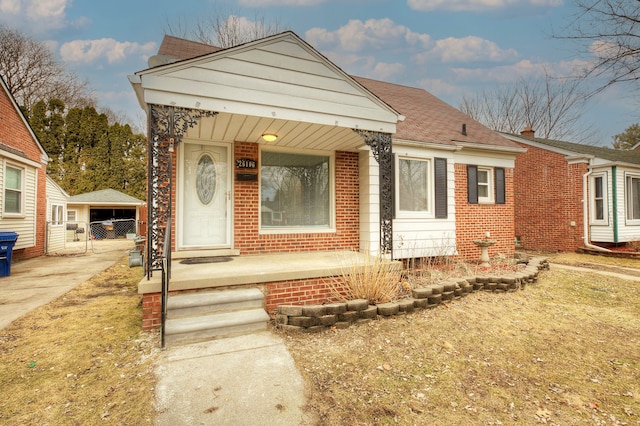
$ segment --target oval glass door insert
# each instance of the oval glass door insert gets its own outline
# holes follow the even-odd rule
[[[207,205],[213,200],[216,188],[216,171],[214,162],[210,155],[204,153],[198,161],[196,173],[196,191],[199,199],[202,204]]]

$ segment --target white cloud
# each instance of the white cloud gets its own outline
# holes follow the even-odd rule
[[[485,61],[498,62],[512,60],[518,56],[518,52],[514,49],[509,49],[503,50],[494,42],[475,36],[470,36],[462,38],[455,38],[451,37],[436,41],[433,49],[415,55],[413,59],[418,63],[425,63],[430,59],[436,59],[445,63],[456,62],[464,62]]]
[[[500,83],[513,81],[521,78],[528,79],[544,78],[547,73],[559,77],[569,77],[577,75],[577,71],[584,67],[585,62],[577,60],[573,61],[564,61],[555,63],[547,62],[534,62],[530,60],[522,60],[517,63],[489,68],[452,68],[451,70],[460,81],[481,82],[496,82]]]
[[[345,51],[354,52],[366,49],[375,49],[418,46],[425,47],[430,43],[430,35],[417,33],[402,25],[397,25],[391,19],[385,18],[383,19],[370,19],[364,22],[359,20],[350,20],[347,24],[335,31],[331,32],[322,28],[313,28],[307,31],[305,37],[308,42],[319,49],[337,47]]]
[[[141,54],[143,56],[156,50],[156,43],[150,42],[145,44],[141,44],[132,42],[122,42],[109,38],[94,40],[77,40],[65,43],[60,48],[60,53],[63,60],[71,62],[92,63],[106,57],[108,64],[124,61],[129,55]]]
[[[71,0],[0,0],[0,21],[10,24],[13,27],[29,26],[30,30],[37,33],[49,29],[58,29],[70,24],[67,20],[66,13],[67,8],[71,6]]]
[[[511,6],[527,6],[525,5],[557,7],[563,5],[563,0],[407,0],[407,4],[411,9],[419,11],[450,10],[448,11],[479,11],[499,9]]]
[[[430,79],[422,79],[418,81],[418,87],[422,88],[435,96],[448,97],[459,94],[461,90],[460,86],[448,83],[441,79]]]
[[[377,62],[373,70],[371,77],[381,80],[390,80],[393,75],[397,75],[401,73],[405,70],[405,65],[400,63],[391,63]]]

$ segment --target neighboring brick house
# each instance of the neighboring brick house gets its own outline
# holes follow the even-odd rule
[[[586,245],[606,246],[640,240],[640,152],[615,150],[610,148],[572,143],[535,137],[533,129],[527,128],[519,135],[502,134],[528,150],[516,158],[515,177],[515,234],[521,246],[526,249],[548,251],[574,251]]]
[[[472,241],[489,235],[496,242],[489,254],[514,255],[514,217],[513,172],[515,157],[525,150],[421,89],[350,76],[290,31],[231,48],[220,49],[166,35],[157,56],[150,59],[150,68],[129,77],[142,108],[147,111],[150,133],[148,269],[158,268],[166,232],[165,223],[171,218],[171,250],[175,258],[352,250],[367,253],[390,252],[395,260],[448,255],[477,260],[481,250]],[[145,284],[143,293],[158,290]]]
[[[44,254],[47,207],[46,184],[46,168],[48,157],[4,82],[0,77],[0,230],[17,232],[19,236],[13,251],[13,261],[39,256]]]

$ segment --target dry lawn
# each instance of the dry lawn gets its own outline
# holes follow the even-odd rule
[[[516,293],[500,294],[480,292],[438,308],[391,319],[383,319],[341,330],[330,330],[315,334],[284,335],[285,341],[305,379],[308,391],[308,407],[323,425],[379,425],[390,424],[413,425],[535,425],[640,425],[640,283],[592,274],[580,274],[553,268],[541,274],[540,282]],[[589,263],[594,257],[569,255],[560,260],[566,263]],[[604,260],[614,266],[634,266],[635,261]]]
[[[159,345],[157,335],[141,332],[141,313],[136,285],[141,277],[141,268],[128,268],[128,257],[124,257],[120,262],[53,302],[36,310],[14,322],[0,333],[0,424],[5,425],[126,425],[152,424],[155,418],[153,396],[155,381],[154,370],[154,356]]]

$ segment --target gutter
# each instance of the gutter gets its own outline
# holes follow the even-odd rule
[[[590,170],[583,175],[583,213],[584,243],[585,247],[604,252],[611,252],[611,250],[591,244],[589,241],[589,221],[588,196],[587,186],[588,180],[589,175],[594,171]]]

